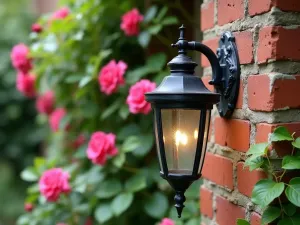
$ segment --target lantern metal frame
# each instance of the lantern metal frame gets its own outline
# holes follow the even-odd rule
[[[178,55],[167,64],[170,68],[171,74],[165,77],[161,84],[153,91],[145,94],[147,101],[151,103],[152,108],[154,112],[154,129],[156,136],[156,140],[161,168],[160,175],[169,182],[176,193],[174,200],[178,215],[180,218],[184,206],[185,198],[184,194],[187,188],[196,180],[200,178],[206,150],[207,138],[204,144],[205,129],[207,129],[206,135],[208,136],[209,125],[210,121],[210,112],[208,115],[206,110],[212,110],[214,104],[217,104],[218,109],[220,116],[228,118],[233,112],[237,99],[239,87],[240,75],[240,70],[238,54],[233,35],[229,32],[225,32],[221,37],[216,55],[211,49],[202,43],[193,41],[189,43],[184,37],[185,26],[180,26],[180,37],[176,44],[171,45],[178,48]],[[193,167],[190,174],[186,174],[174,173],[169,170],[166,155],[163,130],[162,109],[199,110],[200,116],[196,148]],[[187,50],[195,50],[200,52],[206,56],[210,63],[212,68],[212,79],[209,83],[214,86],[216,92],[212,92],[207,89],[200,78],[194,75],[194,70],[197,65],[187,54]],[[200,164],[202,154],[203,156],[203,161],[201,165]],[[205,126],[208,121],[208,127]]]

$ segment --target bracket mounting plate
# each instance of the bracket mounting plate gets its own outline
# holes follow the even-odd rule
[[[222,81],[220,85],[215,85],[215,91],[221,95],[220,101],[217,105],[218,110],[221,117],[229,118],[232,114],[236,104],[239,92],[240,80],[240,73],[241,73],[239,60],[237,48],[235,41],[235,37],[233,35],[230,31],[225,31],[222,35],[219,41],[219,46],[217,50],[217,55],[220,65],[221,69]]]

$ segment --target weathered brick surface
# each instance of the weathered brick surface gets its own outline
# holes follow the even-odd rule
[[[210,218],[214,217],[213,216],[213,208],[212,201],[213,195],[212,191],[211,191],[204,187],[202,187],[200,191],[200,209],[202,214]]]
[[[237,165],[237,187],[240,193],[249,197],[251,197],[254,186],[259,180],[264,179],[267,177],[265,173],[261,171],[254,171],[250,172],[248,168],[244,168],[244,164],[243,162],[239,162]]]
[[[201,15],[201,30],[206,30],[214,27],[214,0],[211,0],[211,1],[202,5],[201,10],[200,17]]]
[[[234,33],[237,46],[239,55],[239,59],[241,64],[247,64],[252,63],[254,59],[253,54],[253,36],[252,32],[248,31],[243,31],[245,32],[238,32]]]
[[[280,26],[268,26],[270,27],[265,27],[260,30],[259,35],[259,40],[257,52],[258,63],[265,63],[271,60],[285,60],[300,61],[300,42],[298,41],[300,34],[300,28],[290,29],[285,28]]]
[[[242,19],[244,16],[244,7],[243,0],[218,0],[217,6],[218,8],[218,24],[221,25],[232,22],[238,19]]]
[[[272,111],[287,108],[300,108],[300,98],[296,98],[294,97],[300,94],[299,84],[300,86],[300,75],[285,77],[285,79],[277,79],[272,82],[269,76],[265,75],[250,75],[248,81],[248,104],[250,109],[258,111]],[[260,86],[266,88],[256,88]]]
[[[250,125],[249,121],[236,119],[227,120],[219,117],[215,118],[215,127],[214,125],[215,133],[215,142],[220,145],[225,146],[227,146],[237,151],[245,152],[249,149],[250,141]]]
[[[300,136],[300,118],[299,114],[300,106],[300,78],[300,22],[299,18],[300,6],[300,0],[206,0],[201,9],[202,17],[203,43],[209,46],[215,52],[218,46],[219,38],[223,31],[232,30],[236,40],[241,67],[241,81],[237,105],[232,118],[225,119],[213,115],[212,122],[213,126],[210,141],[214,143],[209,145],[207,156],[203,172],[204,183],[200,192],[203,199],[200,212],[205,216],[204,221],[206,225],[236,225],[236,218],[247,218],[252,225],[260,225],[262,216],[248,207],[251,194],[255,183],[266,176],[263,172],[244,169],[245,152],[249,149],[251,143],[259,143],[267,141],[270,133],[278,126],[286,126],[290,132],[296,132],[295,137]],[[290,153],[292,148],[290,143],[272,143],[272,149],[276,148],[276,153],[280,158]],[[208,59],[201,57],[201,64],[204,68],[204,74],[209,75],[202,78],[204,83],[211,91],[213,87],[207,84],[211,77]],[[289,178],[295,176],[289,174]]]
[[[224,157],[207,152],[206,155],[205,161],[202,172],[203,177],[212,181],[218,184],[231,190],[233,189],[233,164],[231,160],[225,157]]]
[[[218,225],[235,225],[238,218],[244,218],[245,216],[245,209],[230,202],[226,199],[222,197],[218,196],[216,200],[216,207],[217,209],[216,214],[216,218]]]
[[[218,47],[219,38],[215,37],[217,38],[213,38],[208,40],[204,40],[203,43],[204,44],[211,48],[212,50],[212,51],[216,52],[216,51]],[[209,67],[210,65],[210,64],[207,58],[203,55],[201,55],[201,63],[202,67]]]

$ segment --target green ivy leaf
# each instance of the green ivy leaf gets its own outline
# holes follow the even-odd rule
[[[102,183],[98,188],[97,193],[96,191],[96,196],[100,198],[109,198],[118,194],[122,189],[122,185],[120,181],[116,179],[110,179],[112,180],[107,180]]]
[[[99,206],[98,206],[95,211],[95,217],[97,221],[101,224],[107,221],[113,217],[112,209],[111,208],[109,204],[104,204]]]
[[[275,181],[264,179],[265,180],[260,180],[255,186],[252,193],[252,200],[255,204],[259,205],[263,208],[270,204],[273,200],[281,195],[284,190],[284,184],[283,182],[277,183]]]
[[[126,158],[126,155],[122,153],[119,153],[118,155],[113,158],[113,163],[117,168],[121,168],[125,162]]]
[[[289,216],[293,216],[296,212],[296,208],[293,204],[289,203],[290,204],[283,204],[283,210],[285,214]]]
[[[140,33],[138,37],[138,41],[140,45],[144,48],[146,48],[148,45],[150,41],[151,36],[149,32],[148,31],[144,31]]]
[[[20,177],[21,175],[21,178],[25,181],[32,182],[37,181],[39,177],[35,170],[33,169],[35,168],[30,167],[32,168],[28,168],[22,171]]]
[[[111,206],[113,211],[116,216],[118,216],[128,209],[130,206],[132,202],[134,197],[132,193],[124,193],[115,197],[112,202]]]
[[[278,218],[281,214],[281,210],[279,208],[271,206],[270,206],[263,212],[262,219],[262,223],[265,224],[271,223],[273,221]]]
[[[247,221],[243,219],[237,219],[237,225],[249,225],[251,224]]]
[[[101,116],[101,120],[104,120],[110,116],[115,112],[118,110],[122,103],[122,102],[118,100],[116,101],[103,111],[103,112]]]
[[[165,19],[163,19],[161,23],[164,25],[171,25],[178,24],[179,21],[178,21],[177,17],[172,17],[174,16],[170,17],[166,17]]]
[[[150,197],[146,200],[144,207],[145,210],[148,215],[154,218],[160,219],[161,218],[164,216],[168,208],[168,200],[166,197],[166,196],[159,192],[156,192]]]
[[[265,159],[263,157],[259,157],[253,156],[255,157],[250,156],[252,157],[247,158],[244,165],[245,167],[249,167],[249,170],[252,171],[256,169],[261,167],[265,162]]]
[[[296,178],[291,179],[288,186],[285,191],[285,193],[289,201],[295,205],[299,207],[300,207],[300,177],[296,177]]]
[[[155,16],[157,12],[157,6],[153,6],[149,8],[145,14],[144,18],[144,22],[146,22],[146,23],[151,21]]]
[[[141,142],[141,141],[138,136],[131,136],[129,137],[125,140],[123,144],[122,149],[125,152],[130,152],[135,150],[135,149],[140,147],[142,143]]]
[[[296,148],[300,149],[300,137],[298,137],[294,142],[293,140],[292,145]]]
[[[280,220],[277,225],[296,225],[300,224],[300,216],[298,215],[291,217],[286,217]]]
[[[286,128],[282,126],[278,127],[277,127],[271,135],[270,139],[272,142],[283,141],[293,141],[293,138],[287,129],[288,128]]]
[[[161,20],[166,14],[168,10],[168,9],[165,5],[159,12],[156,18],[155,18],[159,23]]]
[[[265,143],[261,143],[252,145],[246,154],[248,155],[252,155],[253,157],[255,156],[257,157],[265,155],[267,153],[269,144],[267,142]]]
[[[148,29],[149,33],[153,35],[154,35],[158,34],[161,30],[162,29],[162,25],[161,24],[157,24],[157,25],[150,26]]]
[[[126,181],[125,186],[125,190],[129,192],[136,192],[141,190],[145,188],[146,186],[146,177],[142,174],[138,174],[134,176],[133,176],[129,179]]]
[[[283,158],[282,164],[282,168],[284,169],[291,170],[296,169],[300,169],[300,157],[298,156],[292,156],[288,155]]]
[[[147,59],[146,65],[152,73],[153,72],[158,72],[162,70],[166,63],[167,58],[166,54],[162,53],[158,53],[151,56]]]

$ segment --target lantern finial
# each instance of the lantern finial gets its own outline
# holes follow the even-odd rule
[[[184,207],[185,207],[183,203],[184,203],[186,199],[184,193],[185,192],[177,191],[175,196],[174,198],[175,202],[175,206],[177,210],[178,216],[178,218],[181,218],[181,214]]]

